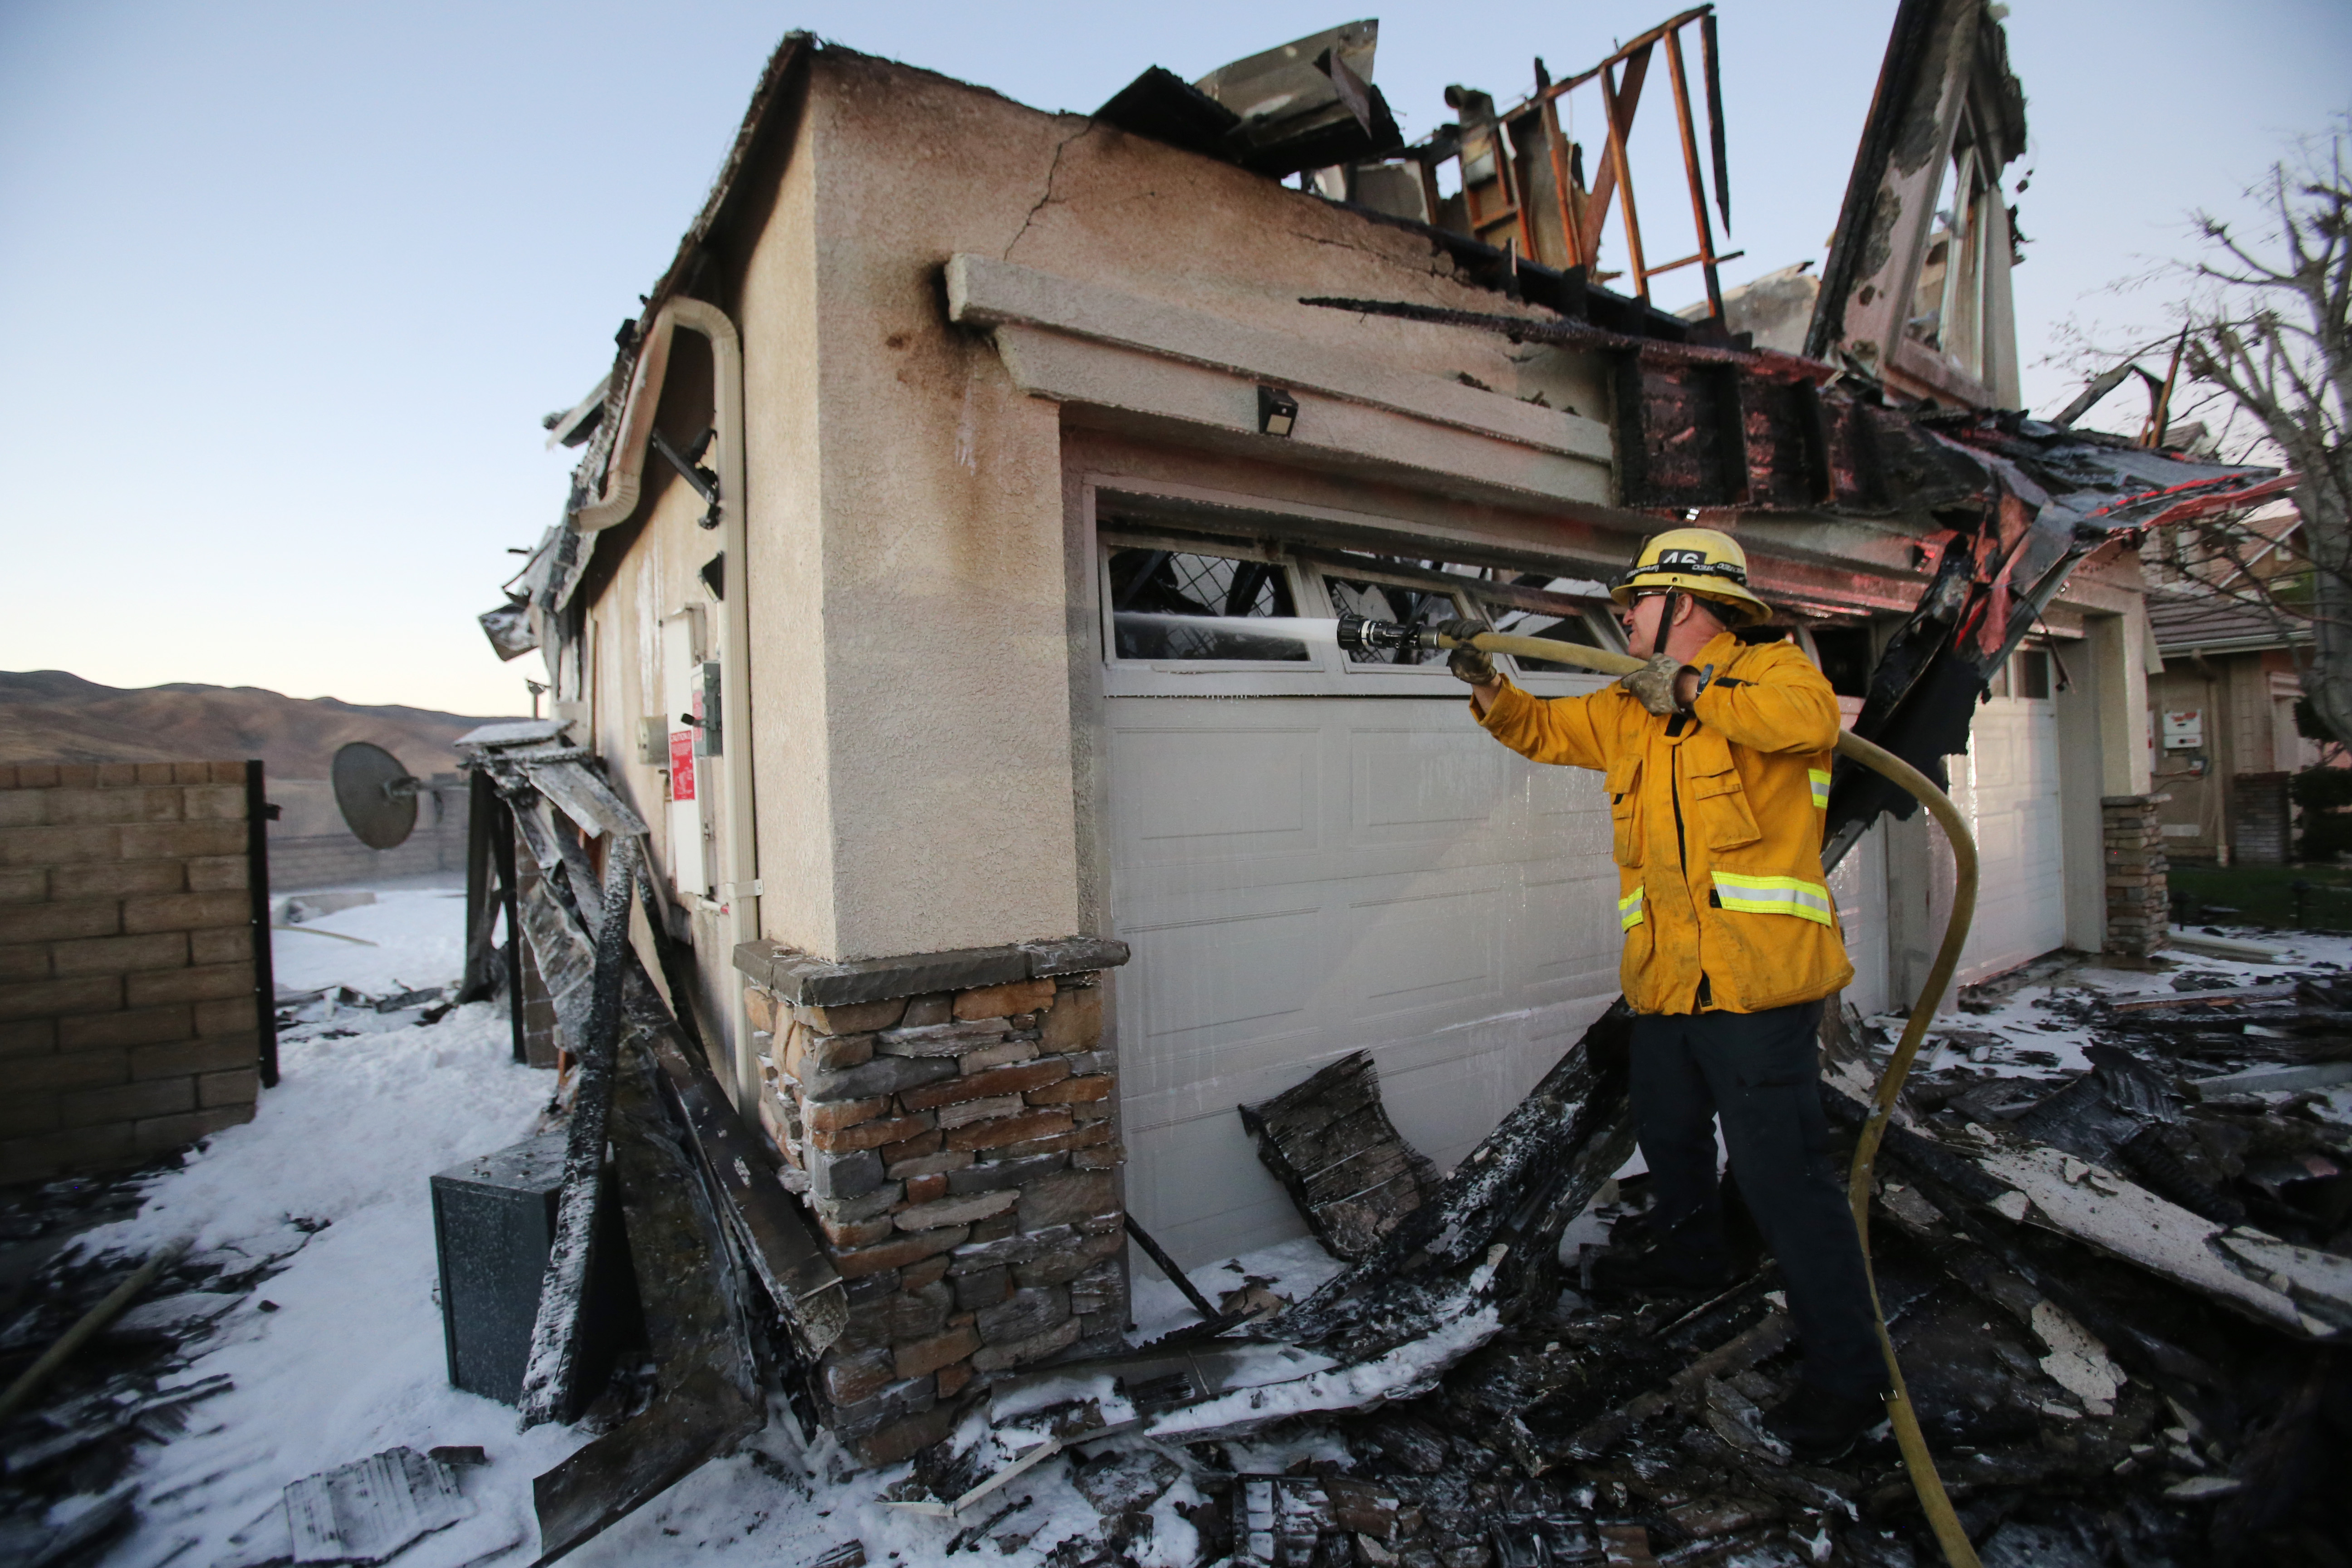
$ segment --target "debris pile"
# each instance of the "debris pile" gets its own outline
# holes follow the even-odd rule
[[[228,1247],[190,1256],[182,1243],[148,1258],[81,1258],[72,1245],[84,1231],[136,1211],[147,1172],[107,1181],[65,1180],[22,1194],[0,1221],[0,1561],[32,1568],[68,1560],[113,1537],[134,1519],[138,1487],[131,1478],[141,1447],[168,1442],[186,1429],[205,1402],[233,1386],[226,1375],[188,1375],[195,1351],[226,1313],[254,1294],[319,1227],[296,1226],[285,1251],[257,1257]]]
[[[2158,961],[2169,976],[2040,965],[1966,998],[1969,1026],[1943,1030],[1884,1148],[1873,1231],[1876,1279],[1917,1412],[1963,1523],[1989,1563],[2337,1563],[2331,1487],[2352,1479],[2352,1375],[2335,1346],[2352,1324],[2352,1053],[2340,1030],[2347,976],[2326,969],[2274,980]],[[1047,1559],[1074,1567],[1144,1554],[1177,1497],[1203,1563],[1225,1556],[1268,1563],[1929,1563],[1938,1559],[1895,1447],[1885,1429],[1832,1466],[1794,1464],[1759,1418],[1795,1387],[1793,1333],[1771,1264],[1751,1242],[1745,1279],[1712,1299],[1590,1295],[1591,1258],[1642,1239],[1647,1179],[1576,1179],[1602,1166],[1570,1151],[1622,1150],[1623,1095],[1606,1061],[1621,1047],[1605,1019],[1538,1092],[1551,1136],[1498,1133],[1394,1225],[1378,1249],[1269,1321],[1203,1322],[1147,1347],[998,1384],[989,1415],[923,1458],[896,1496],[946,1510],[965,1543],[1029,1542],[1028,1489],[988,1482],[1016,1457],[1036,1481],[1049,1443],[1103,1518],[1099,1535],[1066,1540]],[[1272,1166],[1318,1221],[1316,1170],[1396,1156],[1368,1064],[1348,1059],[1246,1114]],[[1851,1012],[1825,1028],[1826,1100],[1848,1143],[1863,1120],[1877,1032]],[[1561,1255],[1561,1224],[1590,1198],[1608,1240]],[[1268,1137],[1269,1121],[1321,1136]]]

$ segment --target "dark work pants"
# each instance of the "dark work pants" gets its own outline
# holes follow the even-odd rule
[[[1734,1178],[1780,1268],[1803,1355],[1803,1381],[1829,1392],[1859,1398],[1875,1394],[1888,1387],[1858,1240],[1844,1192],[1824,1157],[1826,1129],[1818,1084],[1817,1034],[1823,1005],[1818,1002],[1750,1014],[1643,1015],[1635,1020],[1631,1045],[1632,1101],[1655,1198],[1651,1223],[1661,1246],[1696,1257],[1721,1258],[1725,1249],[1714,1123],[1719,1115]]]

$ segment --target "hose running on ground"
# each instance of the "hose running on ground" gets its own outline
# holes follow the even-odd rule
[[[1887,1400],[1889,1418],[1919,1500],[1950,1568],[1980,1568],[1979,1562],[1950,1504],[1920,1428],[1885,1322],[1871,1263],[1869,1221],[1874,1159],[1898,1095],[1931,1021],[1955,973],[1973,916],[1978,880],[1977,850],[1966,823],[1948,795],[1916,768],[1872,742],[1842,730],[1834,750],[1898,784],[1927,807],[1946,833],[1955,861],[1955,893],[1942,943],[1895,1048],[1880,1076],[1868,1118],[1860,1134],[1849,1176],[1849,1203],[1862,1247],[1879,1340],[1893,1387]],[[1544,639],[1486,633],[1467,639],[1468,646],[1491,654],[1580,666],[1613,677],[1642,669],[1644,661],[1630,655]],[[1458,639],[1423,631],[1422,645],[1443,649],[1465,645]]]

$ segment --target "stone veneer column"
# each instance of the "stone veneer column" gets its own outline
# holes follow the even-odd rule
[[[889,1464],[945,1436],[994,1373],[1118,1345],[1128,1313],[1114,1065],[1103,1048],[1101,970],[1126,961],[1123,943],[1083,940],[835,966],[755,946],[738,951],[762,1075],[760,1118],[782,1161],[778,1174],[814,1214],[851,1304],[849,1327],[814,1370],[827,1426],[866,1464]]]
[[[2106,796],[2101,801],[2105,881],[2105,954],[2142,961],[2165,943],[2168,923],[2168,861],[2163,850],[2155,802],[2146,795]]]

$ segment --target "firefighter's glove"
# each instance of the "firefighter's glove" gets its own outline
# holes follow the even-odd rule
[[[1687,667],[1668,654],[1659,653],[1652,656],[1641,668],[1623,677],[1621,685],[1652,714],[1667,715],[1680,710],[1675,689]]]
[[[1483,650],[1462,645],[1449,651],[1448,670],[1456,678],[1473,686],[1485,686],[1496,680],[1498,676],[1491,657]],[[1485,626],[1466,618],[1452,618],[1438,624],[1433,629],[1441,635],[1465,643],[1487,630]]]

